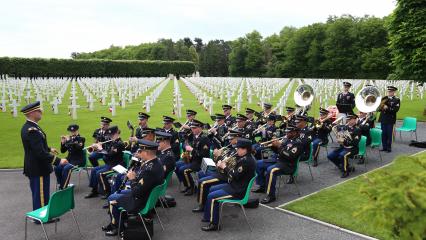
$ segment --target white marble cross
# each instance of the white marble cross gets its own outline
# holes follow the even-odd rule
[[[148,113],[150,112],[150,108],[151,104],[150,96],[146,96],[146,100],[144,102],[146,112]]]
[[[12,113],[13,117],[17,117],[17,108],[19,105],[19,103],[17,103],[16,99],[12,99],[12,104],[8,105],[12,107]]]
[[[6,108],[7,102],[7,101],[4,96],[1,100],[1,108],[2,112],[6,112],[7,110],[7,106]]]
[[[52,106],[52,107],[54,114],[58,114],[58,109],[59,99],[57,98],[55,98],[54,101],[51,102]]]
[[[89,111],[94,111],[94,104],[93,104],[95,100],[94,101],[93,97],[91,93],[88,97],[88,105]]]
[[[115,98],[114,95],[111,99],[111,103],[109,103],[110,109],[112,116],[116,116],[116,107],[117,103],[115,102]]]

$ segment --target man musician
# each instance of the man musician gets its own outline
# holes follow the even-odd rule
[[[332,121],[329,117],[329,111],[323,108],[320,108],[320,116],[317,122],[316,123],[315,122],[313,135],[314,135],[312,143],[313,145],[313,166],[316,167],[318,166],[318,158],[320,147],[320,146],[328,144],[328,137],[332,129]]]
[[[395,96],[395,92],[399,89],[393,86],[387,86],[387,96],[382,99],[383,104],[380,105],[379,108],[380,113],[379,122],[381,122],[382,136],[382,144],[383,148],[382,151],[391,152],[392,150],[392,141],[394,126],[396,122],[396,115],[400,108],[400,99]]]
[[[132,143],[136,145],[138,145],[134,143],[137,143],[138,140],[143,139],[143,133],[146,128],[148,128],[148,121],[150,117],[151,116],[143,112],[139,112],[138,115],[138,126],[135,131],[135,135],[134,136],[129,138],[129,143]],[[131,149],[131,152],[135,152],[137,150],[137,146],[136,146]]]
[[[213,147],[213,149],[218,149],[224,146],[225,146],[226,140],[227,139],[223,139],[225,135],[228,131],[228,127],[225,123],[225,115],[221,114],[215,114],[214,117],[215,121],[215,125],[211,128],[209,130],[209,136],[211,139]]]
[[[175,169],[176,162],[176,158],[172,149],[171,140],[172,142],[173,135],[169,133],[161,131],[157,131],[155,132],[156,136],[156,141],[159,145],[158,150],[158,157],[163,166],[165,174],[165,178],[171,172]]]
[[[60,150],[62,154],[68,151],[68,155],[66,158],[69,163],[67,164],[55,166],[54,171],[55,169],[55,173],[57,180],[58,185],[59,183],[59,190],[67,187],[69,183],[71,175],[71,170],[75,167],[84,166],[86,163],[85,155],[83,151],[84,146],[85,142],[85,138],[80,136],[79,131],[79,126],[75,124],[68,125],[67,131],[71,134],[67,137],[63,136],[61,138],[61,148]]]
[[[345,118],[347,114],[353,114],[353,110],[355,106],[355,97],[353,93],[349,92],[350,87],[352,86],[351,83],[347,82],[343,82],[343,90],[342,92],[338,94],[337,98],[336,105],[339,111],[339,113],[338,117],[343,117],[343,124],[345,124],[346,123]]]
[[[177,161],[179,160],[180,150],[180,146],[178,132],[173,128],[173,124],[175,120],[174,118],[167,116],[163,116],[163,130],[166,134],[167,133],[171,134],[171,138],[168,140],[170,140],[171,148],[175,157],[175,161]]]
[[[228,177],[228,183],[221,184],[211,187],[206,201],[206,205],[204,209],[204,215],[202,221],[205,222],[209,222],[209,225],[200,228],[204,231],[214,231],[218,230],[219,214],[219,205],[218,200],[223,199],[242,199],[245,195],[250,181],[255,175],[256,161],[251,154],[251,148],[252,142],[247,139],[240,139],[237,143],[236,165],[232,168],[229,167],[226,162],[220,160],[217,164],[217,167],[223,170]]]
[[[348,114],[346,118],[348,124],[335,126],[337,130],[336,137],[340,147],[327,155],[328,159],[336,165],[340,169],[342,173],[341,178],[345,178],[349,176],[349,173],[355,171],[355,168],[350,166],[349,162],[349,158],[357,154],[359,149],[358,144],[360,140],[361,133],[359,129],[356,125],[357,120],[357,116],[353,114]]]
[[[235,118],[233,117],[231,112],[232,108],[232,106],[225,104],[226,105],[222,105],[223,115],[225,115],[225,122],[227,127],[230,128],[232,127],[235,122]]]
[[[107,140],[107,136],[106,132],[108,129],[112,121],[110,118],[106,117],[101,117],[101,127],[95,130],[92,136],[94,139],[95,143],[104,142]],[[95,167],[99,166],[99,164],[98,159],[102,159],[104,157],[103,156],[102,152],[94,151],[89,155],[89,160],[93,167]],[[106,148],[108,144],[106,144],[102,147]]]

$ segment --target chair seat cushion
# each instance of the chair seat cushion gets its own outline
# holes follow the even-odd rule
[[[43,207],[38,209],[30,212],[26,213],[26,215],[32,218],[38,219],[42,221],[44,223],[45,221],[46,223],[48,219],[45,219],[47,212],[47,206],[45,206]]]
[[[396,128],[397,131],[415,131],[415,129],[403,127],[399,127],[401,128]]]

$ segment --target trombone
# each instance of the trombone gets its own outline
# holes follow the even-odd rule
[[[101,146],[103,144],[113,141],[113,139],[112,139],[102,142],[95,143],[87,147],[83,148],[83,150],[87,150],[88,153],[91,153],[99,148],[99,146]]]

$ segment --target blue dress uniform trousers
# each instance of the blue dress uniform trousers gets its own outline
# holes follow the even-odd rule
[[[50,175],[48,174],[49,175],[41,176],[29,177],[31,191],[32,193],[32,198],[33,210],[34,210],[38,209],[47,205],[49,200],[50,194]]]
[[[258,184],[261,188],[265,188],[265,183],[266,177],[265,175],[268,168],[269,167],[275,164],[274,162],[266,162],[263,160],[258,160],[257,162],[256,171],[257,175],[256,180],[257,186]]]
[[[95,152],[92,152],[89,156],[89,160],[93,167],[95,167],[99,166],[98,159],[100,159],[104,157],[104,154],[94,151]]]
[[[323,141],[319,138],[315,138],[312,142],[313,146],[313,156],[316,161],[318,158],[320,146],[321,146]]]
[[[54,171],[55,169],[55,174],[57,179],[57,183],[61,186],[59,186],[59,189],[62,189],[68,186],[70,180],[71,174],[71,170],[73,169],[74,165],[68,163],[68,164],[61,165],[55,166]]]
[[[270,196],[275,196],[276,188],[276,181],[278,176],[284,175],[284,174],[279,167],[275,164],[274,164],[267,167],[266,172],[266,185],[267,183],[266,193]]]
[[[382,145],[384,150],[391,150],[392,139],[393,137],[393,132],[394,124],[390,123],[381,123],[382,137]]]
[[[109,204],[110,208],[111,223],[115,226],[119,226],[118,225],[119,220],[120,212],[118,208],[117,205]],[[112,194],[108,197],[108,203],[112,202],[110,201],[115,201],[122,196],[132,191],[129,189],[126,190],[123,190],[118,193],[116,192]],[[122,222],[123,224],[123,221]]]
[[[192,177],[190,173],[192,172],[191,165],[191,163],[184,163],[183,165],[179,167],[178,173],[178,177],[180,180],[181,178],[183,182],[185,187],[193,187],[194,185],[194,183]]]
[[[180,160],[181,161],[177,161],[176,164],[175,173],[178,178],[179,182],[182,182],[184,177],[182,173],[181,175],[179,171],[180,167],[181,167],[185,165],[185,163],[184,162]]]
[[[106,164],[105,165],[96,167],[91,170],[89,187],[90,187],[96,190],[98,189],[99,181],[101,176],[99,175],[102,173],[111,170],[111,166],[110,166]]]
[[[234,198],[230,194],[223,190],[222,188],[223,188],[228,184],[224,183],[226,184],[221,184],[213,186],[210,188],[210,192],[207,197],[206,204],[204,208],[204,219],[209,220],[211,224],[212,223],[217,225],[219,221],[219,205],[218,200],[225,199],[229,199]]]
[[[199,179],[198,189],[197,200],[200,205],[204,205],[206,201],[207,195],[209,194],[210,190],[211,187],[219,184],[223,184],[227,182],[225,182],[216,178],[213,176],[205,176]]]
[[[333,151],[329,153],[327,157],[331,161],[342,171],[347,171],[348,163],[349,159],[348,158],[351,153],[351,152],[343,147],[340,147],[340,148]]]

